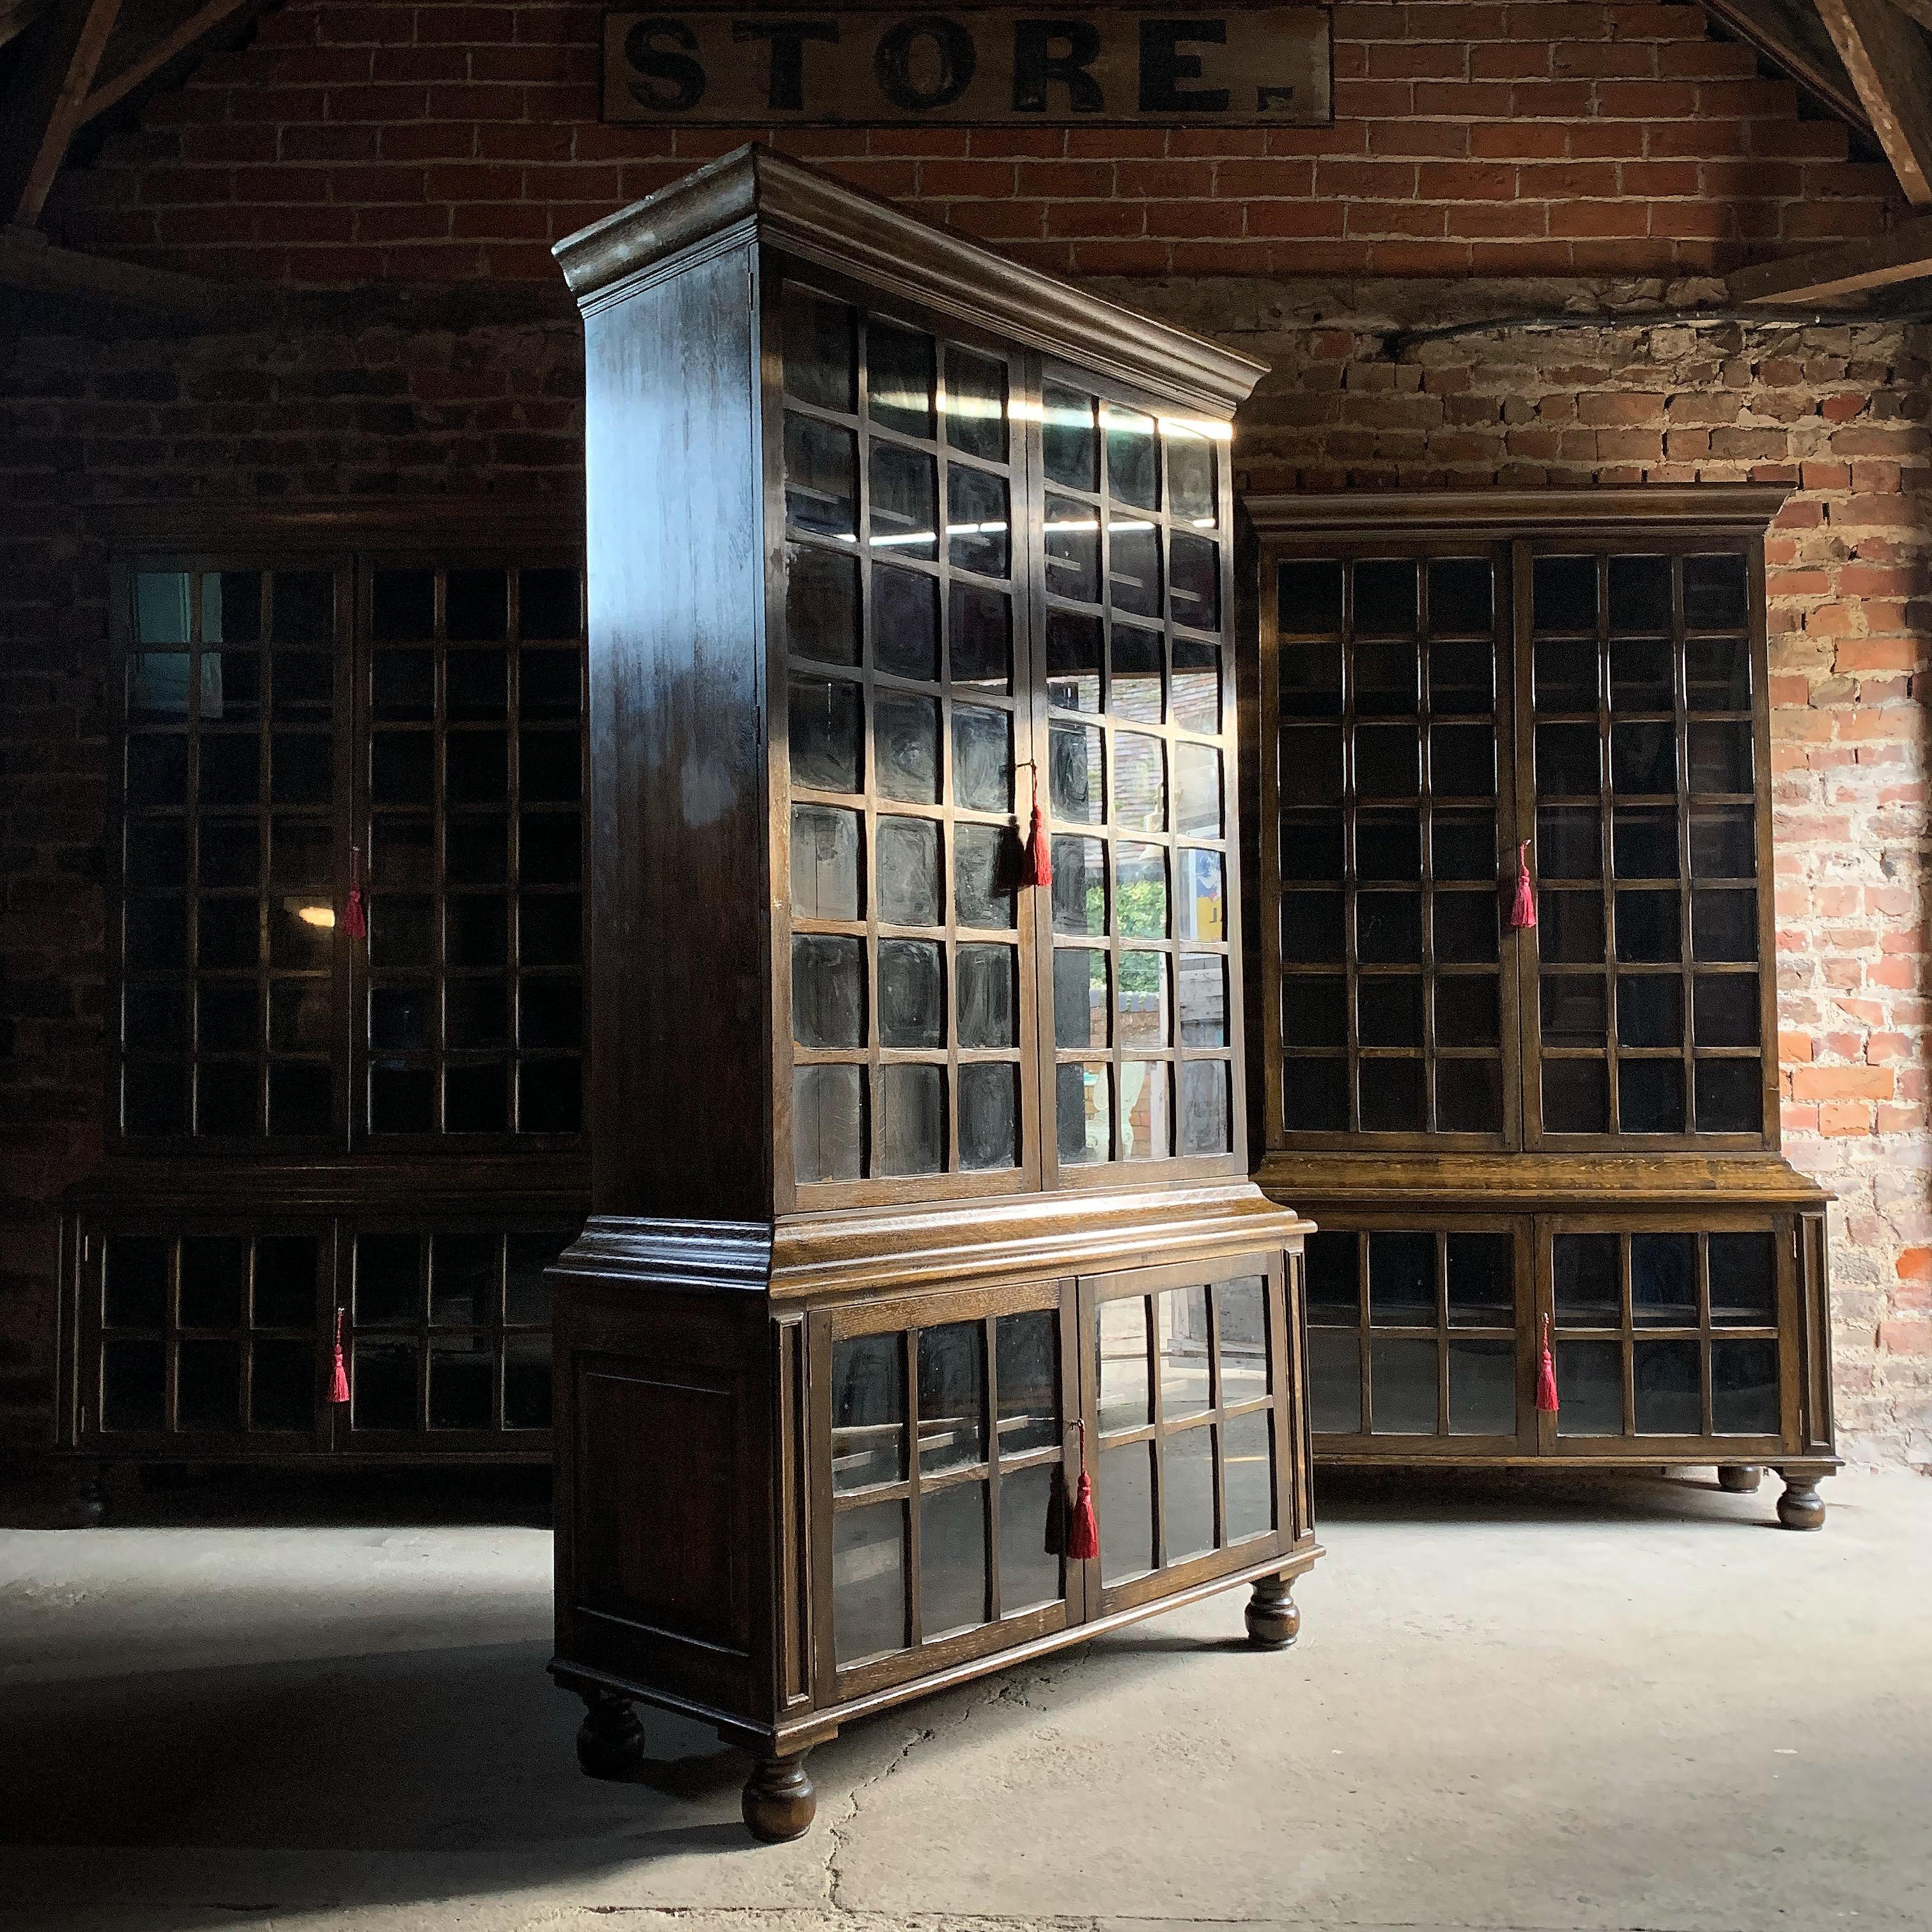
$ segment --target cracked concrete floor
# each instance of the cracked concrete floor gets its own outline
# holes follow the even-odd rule
[[[154,1528],[0,1535],[0,1929],[10,1932],[190,1932],[190,1928],[586,1932],[615,1920],[635,1932],[862,1932],[1181,1925],[1744,1932],[1852,1924],[1868,1932],[1932,1924],[1932,1484],[1902,1474],[1846,1474],[1827,1486],[1832,1518],[1820,1536],[1776,1531],[1772,1496],[1723,1496],[1708,1480],[1322,1484],[1324,1562],[1302,1586],[1303,1642],[1284,1655],[1244,1647],[1238,1592],[856,1726],[809,1760],[820,1796],[818,1828],[790,1846],[756,1848],[736,1822],[743,1761],[698,1727],[653,1716],[643,1780],[608,1786],[579,1776],[571,1750],[578,1707],[546,1680],[550,1538],[533,1528]]]

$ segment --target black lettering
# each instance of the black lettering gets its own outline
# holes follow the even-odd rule
[[[800,110],[804,107],[802,46],[806,41],[836,44],[840,38],[838,22],[830,20],[734,20],[731,36],[736,44],[764,39],[771,44],[767,105],[769,110]]]
[[[1106,110],[1102,87],[1086,70],[1098,57],[1101,48],[1099,30],[1090,21],[1048,19],[1022,19],[1016,22],[1012,105],[1015,112],[1046,112],[1048,86],[1057,82],[1066,86],[1070,111],[1075,113],[1100,113]],[[1054,42],[1064,43],[1065,52],[1049,51]]]
[[[1226,112],[1230,104],[1229,92],[1224,88],[1180,88],[1178,81],[1201,78],[1204,70],[1199,56],[1178,51],[1181,43],[1226,44],[1226,21],[1197,17],[1191,19],[1142,19],[1139,24],[1139,107],[1142,112]]]
[[[697,35],[682,21],[658,16],[639,20],[627,32],[624,50],[628,64],[649,82],[667,83],[668,92],[655,86],[629,82],[628,91],[638,105],[660,112],[682,112],[697,106],[706,91],[707,77],[701,63],[689,56],[698,47]],[[674,52],[655,44],[663,38],[684,52]]]
[[[959,23],[944,16],[927,14],[903,20],[880,38],[874,56],[874,71],[878,86],[892,105],[909,112],[925,112],[948,106],[959,98],[972,80],[976,66],[976,50],[969,33]],[[913,50],[921,40],[932,40],[938,58],[938,74],[932,86],[922,89],[915,82],[911,66]]]

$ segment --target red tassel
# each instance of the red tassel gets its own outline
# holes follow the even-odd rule
[[[1053,877],[1049,842],[1038,796],[1037,772],[1035,769],[1033,782],[1033,799],[1029,834],[1023,845],[1018,880],[1022,886],[1050,886]]]
[[[336,1312],[334,1342],[331,1383],[328,1400],[331,1405],[344,1405],[350,1401],[350,1389],[342,1343],[343,1312],[339,1307]]]
[[[361,880],[360,848],[352,846],[352,879],[344,918],[344,927],[350,938],[360,940],[365,938],[368,931]]]
[[[1543,1344],[1539,1360],[1534,1406],[1539,1412],[1554,1414],[1559,1412],[1559,1401],[1549,1334],[1550,1321],[1546,1316],[1543,1322]]]
[[[1066,1555],[1073,1561],[1088,1561],[1099,1556],[1100,1546],[1091,1480],[1086,1467],[1084,1422],[1076,1425],[1079,1430],[1081,1464],[1076,1494],[1068,1522],[1066,1538]]]
[[[1514,930],[1534,928],[1538,923],[1534,898],[1527,859],[1528,841],[1522,842],[1520,849],[1520,870],[1509,923]]]

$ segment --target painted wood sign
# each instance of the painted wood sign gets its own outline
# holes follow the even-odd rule
[[[1006,8],[916,13],[877,8],[822,14],[710,8],[606,16],[603,112],[608,122],[726,125],[878,125],[927,122],[1048,125],[1166,124],[1233,127],[1326,125],[1332,118],[1330,15],[1325,8],[1304,6],[1155,14],[1108,9],[1048,14]]]

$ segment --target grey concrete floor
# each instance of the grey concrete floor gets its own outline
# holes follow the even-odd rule
[[[1932,1484],[1902,1474],[1846,1474],[1826,1486],[1831,1521],[1814,1536],[1773,1528],[1774,1478],[1754,1497],[1721,1495],[1708,1478],[1322,1485],[1324,1562],[1301,1587],[1303,1641],[1286,1654],[1246,1648],[1237,1592],[860,1726],[813,1755],[818,1827],[790,1846],[754,1847],[736,1816],[744,1762],[698,1727],[653,1717],[642,1780],[613,1786],[583,1778],[572,1755],[578,1706],[547,1682],[550,1538],[542,1528],[484,1523],[152,1527],[0,1534],[0,1928],[8,1932],[564,1928],[721,1932],[1249,1926],[1738,1932],[1845,1926],[1872,1932],[1932,1926]]]

